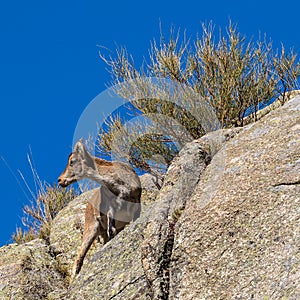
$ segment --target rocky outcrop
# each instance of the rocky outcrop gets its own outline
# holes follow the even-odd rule
[[[67,284],[64,280],[64,274],[49,247],[41,240],[35,240],[22,245],[13,244],[0,248],[0,299],[60,299],[58,297],[66,290]]]
[[[164,287],[162,287],[164,274],[167,267],[165,260],[168,260],[165,249],[169,243],[169,237],[170,223],[169,218],[175,212],[183,209],[185,202],[191,194],[198,180],[198,175],[205,169],[206,165],[209,161],[209,157],[203,159],[206,154],[200,141],[195,141],[187,146],[170,169],[164,183],[164,185],[154,204],[148,207],[137,221],[129,226],[110,242],[103,247],[90,261],[85,263],[80,274],[75,280],[70,287],[68,299],[87,298],[92,296],[96,289],[99,299],[142,299],[146,297],[152,298],[163,294]],[[183,183],[187,184],[186,188]]]
[[[170,299],[300,299],[300,153],[300,97],[289,102],[283,107],[269,114],[267,118],[244,129],[238,136],[227,143],[217,154],[203,175],[175,228],[175,238],[170,265]],[[225,162],[225,167],[217,183],[212,180],[215,165],[218,158]],[[209,196],[205,191],[210,191]]]
[[[49,244],[42,240],[35,240],[28,243],[19,245],[13,244],[0,248],[0,299],[61,299],[68,296],[69,275],[71,272],[72,266],[80,246],[84,223],[85,206],[94,191],[92,190],[82,194],[75,199],[57,215],[51,227],[51,231],[49,240]],[[141,175],[141,183],[143,188],[142,203],[143,210],[155,201],[158,190],[154,182],[154,178],[148,174]],[[90,249],[87,255],[86,260],[93,256],[104,244],[95,242]]]
[[[159,180],[152,175],[148,174],[144,174],[140,176],[141,185],[142,189],[142,211],[147,206],[151,205],[155,201],[160,189],[161,183]]]
[[[58,214],[52,227],[49,246],[37,240],[23,246],[11,245],[1,248],[0,281],[0,299],[11,299],[6,295],[19,292],[26,299],[137,299],[300,299],[300,103],[299,96],[286,103],[283,107],[271,112],[259,121],[242,128],[223,130],[211,133],[186,145],[170,166],[160,191],[156,190],[151,178],[144,178],[143,212],[140,218],[126,228],[105,246],[96,244],[85,259],[81,272],[66,289],[64,275],[69,272],[80,243],[83,220],[84,203],[92,191],[82,195]],[[29,297],[25,297],[27,290],[24,281],[36,287],[43,285],[43,294],[38,294],[38,289],[33,288]],[[47,278],[36,275],[47,271],[51,273]],[[35,249],[35,255],[25,250],[28,246]],[[25,273],[28,262],[33,273]],[[15,281],[11,280],[12,276],[17,276]],[[8,257],[16,257],[13,262]]]

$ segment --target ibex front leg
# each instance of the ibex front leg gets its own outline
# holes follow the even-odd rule
[[[83,235],[83,239],[80,250],[79,251],[76,259],[73,266],[72,274],[72,278],[74,278],[80,271],[83,263],[84,257],[85,259],[86,254],[94,241],[98,235],[99,225],[99,224],[100,223],[96,222],[93,227],[90,227],[88,232],[87,232]]]
[[[84,257],[85,259],[86,254],[94,241],[99,235],[101,231],[100,214],[98,216],[98,213],[95,208],[94,205],[89,202],[88,203],[86,208],[85,217],[85,224],[84,229],[81,246],[76,259],[73,266],[72,275],[72,280],[79,273],[83,263]]]

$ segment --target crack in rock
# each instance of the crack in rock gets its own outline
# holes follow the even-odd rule
[[[294,182],[283,182],[274,184],[273,187],[281,186],[283,185],[285,186],[296,185],[300,184],[300,180],[298,180]]]
[[[113,299],[117,296],[121,294],[127,287],[133,284],[134,284],[145,277],[145,275],[141,275],[143,276],[138,276],[140,277],[136,278],[128,283],[115,294],[109,298],[109,300]]]

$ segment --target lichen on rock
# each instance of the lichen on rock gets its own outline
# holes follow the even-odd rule
[[[281,107],[269,113],[257,122],[244,127],[213,132],[186,145],[172,163],[168,170],[161,190],[155,189],[151,177],[144,176],[143,209],[141,216],[105,245],[96,243],[86,256],[81,272],[68,287],[68,274],[80,245],[85,205],[93,191],[81,195],[60,212],[53,222],[49,245],[40,240],[21,245],[13,244],[0,248],[0,299],[198,299],[300,299],[300,102],[299,95]]]

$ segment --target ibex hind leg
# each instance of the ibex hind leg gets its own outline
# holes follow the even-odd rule
[[[114,238],[117,232],[115,223],[114,214],[112,212],[108,212],[107,221],[108,219],[108,226],[107,231],[108,239],[110,240]]]

